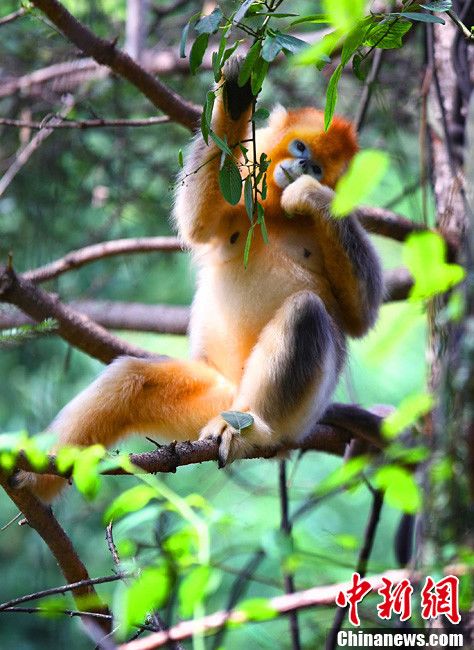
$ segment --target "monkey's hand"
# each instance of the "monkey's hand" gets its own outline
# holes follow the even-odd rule
[[[248,411],[253,418],[253,424],[250,426],[240,431],[235,429],[219,415],[208,422],[208,424],[201,430],[199,439],[204,439],[208,438],[217,439],[219,443],[218,462],[220,468],[237,459],[245,457],[253,448],[258,447],[267,448],[272,446],[272,432],[269,426],[258,416],[254,413]]]
[[[300,177],[284,189],[281,199],[281,206],[286,213],[292,216],[296,214],[311,214],[315,212],[328,210],[335,192],[332,189],[322,184],[318,180],[306,174]]]

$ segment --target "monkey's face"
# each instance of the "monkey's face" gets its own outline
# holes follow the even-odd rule
[[[329,129],[324,131],[324,117],[321,111],[311,108],[306,108],[290,111],[279,107],[271,117],[268,128],[262,131],[265,150],[271,162],[268,172],[269,194],[273,194],[273,199],[277,198],[288,185],[304,174],[311,176],[323,184],[333,188],[341,175],[345,172],[348,164],[358,149],[357,139],[351,123],[339,117],[335,117]]]

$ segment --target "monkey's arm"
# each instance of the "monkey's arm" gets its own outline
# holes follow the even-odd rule
[[[221,164],[222,153],[210,136],[208,146],[199,132],[189,150],[183,172],[178,180],[174,216],[181,236],[188,243],[206,243],[216,234],[224,211],[228,213],[232,208],[224,199],[220,190],[218,178]],[[224,67],[222,88],[218,90],[212,116],[211,127],[218,137],[226,141],[238,159],[241,151],[235,146],[247,137],[253,97],[249,81],[241,88],[237,82],[241,63],[241,59],[230,59]]]
[[[283,193],[281,203],[284,210],[290,215],[304,214],[313,217],[316,240],[321,253],[325,271],[339,309],[338,318],[349,336],[360,337],[374,324],[383,295],[383,280],[379,260],[367,236],[353,214],[340,219],[331,216],[330,205],[335,193],[332,189],[321,184],[310,176],[304,175],[288,186]]]

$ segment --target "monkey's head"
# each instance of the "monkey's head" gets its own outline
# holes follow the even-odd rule
[[[258,131],[257,139],[260,152],[264,151],[271,160],[267,175],[269,198],[278,199],[284,189],[301,175],[308,173],[323,184],[333,188],[339,178],[345,171],[350,161],[358,149],[356,134],[351,123],[340,117],[334,117],[328,130],[324,131],[324,113],[314,108],[305,108],[288,111],[282,107],[277,107],[272,113],[267,127]]]

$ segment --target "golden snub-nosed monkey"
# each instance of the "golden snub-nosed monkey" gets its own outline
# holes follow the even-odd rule
[[[334,185],[359,147],[351,124],[337,116],[325,132],[322,113],[312,107],[288,111],[278,106],[271,115],[267,127],[257,131],[258,160],[264,151],[271,160],[268,172],[268,192],[264,204],[268,244],[256,230],[247,268],[242,264],[249,222],[243,202],[233,207],[221,195],[218,181],[221,153],[210,138],[207,146],[200,134],[192,141],[177,189],[174,217],[182,240],[192,249],[199,270],[197,292],[193,303],[190,330],[192,361],[158,361],[127,357],[118,358],[91,385],[64,407],[48,428],[59,436],[55,449],[65,445],[112,444],[131,433],[158,434],[174,440],[214,436],[219,438],[221,465],[245,454],[250,445],[265,446],[303,438],[328,406],[345,359],[346,336],[361,337],[374,323],[383,293],[379,261],[355,214],[343,219],[332,219],[330,208]],[[228,61],[212,114],[212,130],[232,146],[249,138],[252,96],[249,84],[239,88],[237,81],[240,62],[236,59]],[[50,501],[68,482],[58,477],[26,474],[22,477],[43,500]],[[253,415],[253,424],[239,434],[219,414],[229,409]]]

